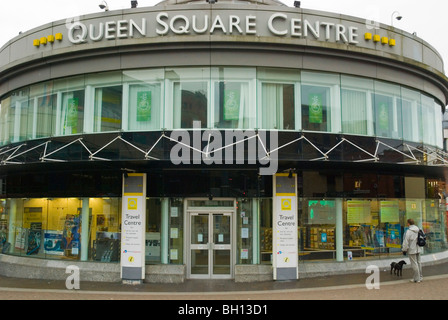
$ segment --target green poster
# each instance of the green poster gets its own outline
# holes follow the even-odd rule
[[[228,90],[230,89],[224,91],[224,111],[223,109],[224,114],[223,118],[227,121],[232,120],[238,120],[239,118],[240,104],[240,90],[236,89]]]
[[[323,120],[323,110],[322,99],[322,95],[318,94],[310,94],[309,97],[309,122],[312,123],[318,124],[322,124]]]
[[[388,131],[389,129],[389,114],[388,105],[385,103],[380,103],[378,107],[378,114],[379,128],[382,130]]]
[[[142,91],[137,93],[137,122],[150,121],[151,119],[152,99],[151,92],[152,91]]]
[[[72,134],[77,133],[78,117],[78,106],[79,102],[78,98],[70,98],[72,99],[68,99],[68,104],[66,122],[66,126],[72,128],[71,131]]]

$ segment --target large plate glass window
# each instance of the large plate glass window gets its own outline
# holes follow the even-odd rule
[[[158,130],[162,128],[161,124],[163,119],[162,104],[163,76],[164,78],[163,70],[158,69],[154,70],[126,71],[124,73],[125,80],[124,93],[128,96],[125,100],[126,105],[123,111],[123,130]]]
[[[214,68],[212,72],[214,98],[213,99],[214,105],[212,119],[214,128],[250,129],[255,127],[256,112],[255,111],[255,88],[256,70],[253,68]]]
[[[208,128],[209,91],[209,87],[210,69],[206,68],[190,68],[188,69],[166,69],[165,76],[169,85],[166,103],[167,106],[173,106],[173,108],[166,108],[166,124],[167,128],[180,129],[180,128],[189,129],[193,128],[199,124],[201,128]]]
[[[118,131],[121,129],[122,115],[122,96],[123,94],[121,85],[112,86],[99,88],[96,88],[95,93],[94,116],[94,132]]]
[[[378,81],[375,81],[375,93],[373,96],[373,102],[375,110],[375,121],[376,135],[380,137],[398,139],[402,139],[402,111],[400,87],[392,84]]]
[[[33,104],[32,109],[32,125],[30,129],[32,128],[30,138],[37,138],[48,137],[55,134],[56,122],[57,98],[57,94],[53,90],[53,82],[42,83],[31,87],[31,95],[33,98],[31,103]]]
[[[301,100],[302,108],[302,129],[308,131],[317,131],[337,133],[341,132],[340,92],[340,76],[333,74],[316,73],[308,72],[302,72]]]
[[[11,101],[11,95],[1,101],[0,110],[0,141],[2,145],[6,145],[10,142],[9,137],[9,117]]]
[[[63,135],[80,134],[84,132],[84,120],[86,100],[85,87],[85,77],[77,77],[58,81],[55,81],[53,91],[57,96],[57,105],[55,117],[56,121],[54,130],[57,135]]]
[[[344,76],[341,76],[341,91],[342,113],[342,132],[344,133],[360,135],[368,135],[370,136],[374,134],[374,123],[372,107],[372,102],[370,97],[374,90],[373,80],[364,79],[356,77]]]
[[[29,99],[29,88],[16,91],[8,98],[2,101],[1,118],[0,122],[2,134],[1,135],[3,144],[7,144],[13,142],[25,141],[27,137],[28,127],[28,116],[30,100]]]
[[[422,117],[420,116],[421,108],[421,95],[419,92],[407,89],[408,88],[402,88],[401,90],[402,98],[401,100],[402,106],[403,134],[403,138],[405,141],[416,142],[422,142],[423,138]]]
[[[434,99],[425,95],[422,95],[421,106],[422,115],[423,129],[423,140],[424,144],[435,146],[436,144],[436,127],[434,123],[435,115],[435,106]],[[442,121],[441,117],[438,121]]]
[[[289,130],[300,130],[299,126],[300,110],[296,110],[295,107],[298,103],[298,92],[298,82],[300,78],[299,72],[295,70],[279,69],[272,69],[258,68],[258,78],[260,82],[259,88],[258,109],[259,119],[261,119],[261,129]]]
[[[435,132],[436,138],[436,143],[435,145],[440,148],[443,149],[443,133],[442,122],[441,120],[443,119],[442,106],[438,103],[436,102],[434,103],[435,107],[435,119],[434,119],[436,134]]]

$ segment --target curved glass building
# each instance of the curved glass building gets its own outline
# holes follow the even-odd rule
[[[313,275],[315,270],[327,273],[344,272],[368,264],[386,265],[401,255],[401,242],[407,229],[406,220],[412,218],[429,236],[423,261],[430,263],[447,259],[446,171],[448,156],[444,148],[442,121],[448,99],[448,79],[444,74],[442,57],[432,46],[416,36],[386,25],[372,26],[363,19],[331,13],[288,7],[277,1],[166,1],[152,7],[106,12],[53,22],[17,36],[0,49],[0,227],[2,274],[42,278],[63,278],[66,265],[79,265],[87,280],[143,280],[151,282],[225,278],[240,281],[299,278]],[[46,262],[56,260],[53,267]]]

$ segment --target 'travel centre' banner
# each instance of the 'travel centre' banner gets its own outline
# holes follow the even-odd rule
[[[137,281],[145,279],[145,229],[146,207],[146,174],[131,173],[123,176],[122,222],[121,257],[121,278],[124,280],[133,280]]]
[[[297,198],[297,174],[276,174],[274,178],[273,188],[274,202],[273,227],[273,260],[274,280],[293,280],[298,279],[298,221]]]

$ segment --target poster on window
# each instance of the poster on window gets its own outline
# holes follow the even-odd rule
[[[381,201],[380,204],[380,211],[381,223],[396,223],[400,221],[399,216],[399,206],[398,201]]]
[[[371,206],[370,201],[357,200],[347,201],[347,224],[368,224],[372,223],[371,210]]]
[[[28,256],[38,254],[41,247],[42,225],[42,223],[38,222],[33,222],[30,224],[30,228],[28,232],[26,253]]]
[[[309,220],[310,224],[335,224],[336,218],[335,220],[336,215],[335,210],[335,201],[323,200],[319,201],[315,200],[308,201],[308,206]]]
[[[46,230],[44,234],[44,251],[46,254],[62,256],[64,255],[64,249],[62,244],[63,240],[63,232],[61,231],[50,230]]]
[[[386,243],[386,247],[391,248],[401,248],[401,243],[402,245],[401,238],[401,225],[399,224],[387,224],[386,227],[387,236]]]
[[[224,120],[228,121],[233,120],[238,120],[239,118],[240,106],[240,90],[236,89],[226,89],[224,92],[224,111],[223,109],[224,114],[223,116]]]
[[[318,94],[310,94],[309,97],[309,122],[312,123],[318,124],[322,124],[323,120],[323,112],[322,95]]]
[[[79,235],[80,223],[80,215],[70,215],[68,214],[65,221],[62,240],[62,249],[67,250],[73,255],[77,255],[79,251],[80,233]]]
[[[78,117],[78,106],[79,102],[78,98],[70,98],[72,99],[68,99],[67,118],[66,125],[67,127],[71,127],[72,129],[71,133],[77,133]]]
[[[140,122],[149,121],[151,120],[152,102],[152,98],[151,91],[141,91],[137,93],[137,121]]]
[[[25,245],[27,233],[27,229],[19,227],[16,227],[16,231],[15,246],[16,249],[25,249]]]

